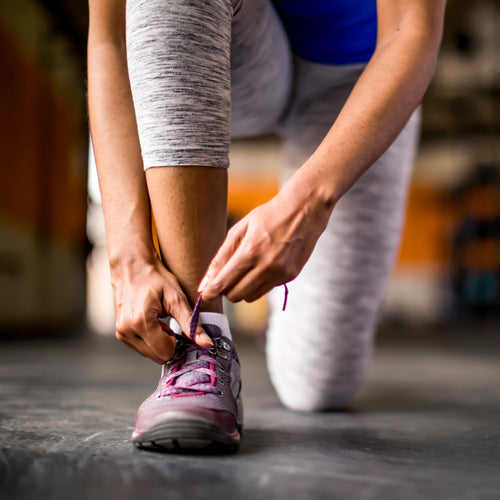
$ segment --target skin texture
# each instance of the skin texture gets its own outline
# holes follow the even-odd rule
[[[257,208],[232,228],[222,246],[212,261],[199,287],[206,301],[225,294],[232,301],[255,300],[276,286],[296,277],[308,259],[337,201],[352,185],[385,151],[395,139],[421,100],[433,74],[441,38],[445,4],[445,0],[378,0],[377,4],[379,24],[377,46],[374,54],[328,134],[314,153],[271,201]]]
[[[221,170],[198,167],[153,168],[144,173],[127,68],[125,41],[125,0],[89,0],[90,20],[88,51],[89,113],[106,224],[107,242],[115,299],[117,339],[160,364],[171,357],[175,344],[158,318],[171,314],[188,335],[191,309],[197,289],[203,290],[204,310],[220,311],[222,294],[234,301],[253,301],[274,287],[295,278],[308,259],[338,200],[375,160],[389,147],[421,100],[433,74],[442,32],[445,0],[378,0],[378,37],[376,50],[339,116],[318,148],[271,201],[254,210],[231,229],[223,243],[227,181]],[[163,262],[154,249],[151,232],[151,205],[156,219]],[[209,345],[200,327],[196,339],[200,345]],[[199,287],[198,282],[209,262],[209,267]]]
[[[226,234],[227,220],[227,192],[228,178],[226,168],[172,166],[168,168],[150,168],[146,170],[146,178],[163,261],[168,269],[174,274],[191,303],[197,302],[197,287],[211,260],[222,243]],[[222,312],[222,299],[219,297],[210,303],[203,303],[203,310]]]

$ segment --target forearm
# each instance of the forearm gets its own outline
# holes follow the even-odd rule
[[[108,251],[112,269],[122,262],[132,262],[137,259],[148,260],[154,256],[154,247],[152,241],[150,206],[142,160],[133,104],[127,70],[125,41],[107,39],[103,40],[97,35],[92,33],[92,27],[89,34],[88,53],[88,95],[90,122],[105,219]]]
[[[396,138],[423,97],[434,71],[439,42],[411,32],[396,34],[378,47],[373,57],[355,86],[340,114],[327,135],[315,152],[294,176],[304,186],[308,186],[315,192],[311,193],[332,207],[362,174],[380,157]]]

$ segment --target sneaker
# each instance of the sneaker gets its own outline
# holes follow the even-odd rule
[[[236,451],[239,446],[243,415],[242,411],[240,365],[235,347],[232,341],[226,316],[214,313],[201,313],[199,319],[205,331],[212,338],[214,346],[209,349],[200,347],[184,335],[175,320],[170,319],[168,324],[177,337],[176,349],[173,358],[163,365],[161,377],[156,391],[143,402],[138,410],[135,429],[132,436],[134,444],[138,447],[147,449],[186,450],[203,449],[207,448],[219,451]]]

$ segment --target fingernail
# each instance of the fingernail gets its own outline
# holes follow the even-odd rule
[[[213,346],[213,342],[211,338],[204,332],[197,334],[198,339],[204,344],[206,345]]]
[[[198,292],[202,292],[203,290],[206,286],[208,282],[208,278],[206,275],[202,280],[198,288]]]

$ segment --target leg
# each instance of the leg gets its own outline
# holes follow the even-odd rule
[[[227,174],[225,169],[228,165],[230,100],[230,50],[232,9],[230,0],[200,2],[157,0],[128,0],[127,5],[127,51],[130,78],[136,112],[147,183],[163,261],[176,276],[191,302],[195,300],[197,286],[207,265],[224,238],[226,223]],[[204,304],[205,309],[222,312],[221,300],[211,304]],[[152,168],[166,166],[173,168]]]
[[[175,166],[168,168],[150,168],[145,172],[163,261],[168,269],[175,275],[192,303],[196,301],[197,287],[211,259],[223,241],[226,231],[227,175],[227,170],[205,167],[186,167]],[[222,312],[222,299],[203,305],[204,310]]]
[[[376,320],[397,249],[403,220],[407,188],[418,131],[418,113],[416,113],[390,149],[370,168],[337,205],[327,229],[318,242],[313,254],[301,273],[289,286],[290,294],[286,313],[280,310],[282,297],[279,291],[271,296],[272,311],[268,336],[267,354],[271,377],[280,398],[285,405],[293,409],[310,411],[342,407],[350,400],[361,383],[371,351]],[[353,83],[342,83],[329,89],[323,87],[329,72],[334,73],[336,69],[323,67],[321,77],[315,74],[315,68],[307,63],[309,94],[308,101],[302,101],[299,95],[287,125],[286,138],[287,170],[297,168],[313,151],[327,132],[348,96]],[[316,85],[320,91],[315,98],[311,98],[311,85]],[[299,91],[302,77],[298,74]]]
[[[251,104],[269,113],[264,116],[266,125],[278,114],[273,101],[280,78],[263,78],[279,63],[273,60],[277,53],[272,46],[274,29],[280,26],[268,0],[219,0],[127,0],[127,47],[130,77],[150,198],[164,262],[180,281],[187,295],[194,300],[198,283],[210,259],[225,235],[228,152],[230,131],[230,102],[231,94],[238,105]],[[205,311],[199,315],[200,322],[219,349],[209,351],[187,342],[177,342],[173,363],[164,365],[158,389],[139,407],[134,434],[136,445],[155,449],[158,445],[168,449],[213,446],[233,449],[238,446],[243,417],[240,390],[240,367],[227,322],[219,303],[204,305]],[[253,92],[253,81],[260,84],[258,93]],[[171,321],[170,326],[179,334],[179,330]],[[260,125],[251,120],[252,127]],[[270,31],[261,33],[269,25]],[[267,99],[264,107],[260,99]],[[245,113],[239,113],[246,122]]]
[[[162,257],[166,265],[177,277],[192,302],[195,298],[197,286],[211,258],[223,241],[226,225],[227,174],[230,126],[240,133],[255,133],[270,127],[282,113],[290,83],[291,65],[286,35],[269,0],[216,0],[209,2],[201,0],[128,0],[127,5],[127,48],[130,77],[152,210],[155,218]],[[221,301],[203,305],[205,310],[221,311]],[[233,119],[230,123],[232,97],[233,103]]]

